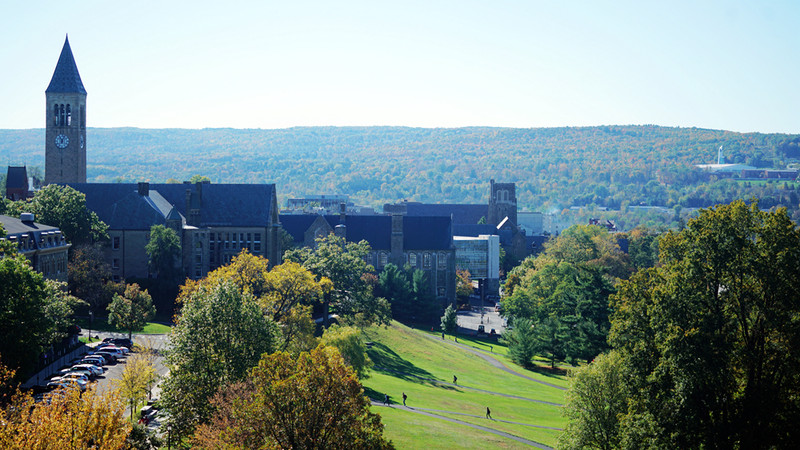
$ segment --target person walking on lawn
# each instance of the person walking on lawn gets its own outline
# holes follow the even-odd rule
[[[407,396],[403,391],[402,397],[403,401],[403,406],[406,406],[406,402]]]
[[[491,412],[488,406],[486,409],[486,418],[488,419],[492,419],[491,414]]]

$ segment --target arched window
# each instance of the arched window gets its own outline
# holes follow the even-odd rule
[[[387,264],[388,264],[388,254],[385,252],[380,252],[379,257],[379,264],[381,268]]]
[[[408,257],[409,263],[410,266],[415,267],[417,266],[417,254],[412,252],[413,253],[409,253]]]
[[[59,126],[64,126],[66,123],[66,119],[65,115],[66,115],[65,105],[61,103],[59,110],[59,118],[58,123],[59,121]]]
[[[443,252],[438,253],[437,261],[438,269],[441,270],[445,270],[447,267],[447,254]]]
[[[86,123],[85,110],[84,106],[81,106],[80,109],[80,128],[83,129],[86,127]]]
[[[55,126],[59,126],[59,105],[57,104],[55,105],[54,106],[53,112],[54,114],[54,124]]]
[[[71,107],[68,103],[66,106],[66,126],[71,126]]]
[[[423,269],[430,269],[431,267],[431,254],[427,252],[423,254]]]

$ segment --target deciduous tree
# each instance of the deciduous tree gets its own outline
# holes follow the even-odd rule
[[[117,327],[128,331],[130,340],[133,331],[139,331],[143,329],[146,324],[155,314],[155,308],[152,303],[152,300],[147,290],[142,291],[137,283],[126,285],[125,291],[123,295],[115,294],[111,303],[108,307],[109,318],[109,322]]]
[[[253,295],[241,289],[230,281],[222,281],[217,284],[202,284],[184,299],[184,304],[171,333],[171,347],[164,360],[170,371],[163,384],[162,401],[171,416],[171,426],[178,437],[188,436],[197,424],[207,422],[213,411],[208,401],[220,387],[244,379],[249,369],[257,364],[262,354],[274,351],[277,332],[277,327],[264,313]]]
[[[127,403],[130,409],[130,417],[132,421],[135,419],[138,407],[146,398],[151,387],[157,381],[157,374],[152,359],[140,353],[136,353],[127,358],[125,368],[120,379],[114,380],[116,386],[120,395]]]
[[[150,230],[150,238],[145,246],[145,250],[149,259],[148,263],[151,271],[160,279],[177,282],[183,276],[181,266],[181,256],[182,252],[180,239],[176,232],[170,228],[162,225],[153,225]]]
[[[350,366],[359,378],[364,378],[369,368],[372,364],[366,352],[367,348],[361,337],[361,333],[358,329],[353,327],[334,325],[325,330],[321,340],[322,344],[334,347],[339,351],[346,364]]]
[[[332,347],[321,346],[296,358],[282,352],[264,356],[247,383],[234,385],[220,393],[214,400],[218,411],[209,425],[200,426],[191,443],[200,448],[219,448],[242,447],[247,448],[370,449],[393,448],[383,437],[383,426],[378,415],[369,411],[369,402],[354,372],[346,366],[338,351]]]

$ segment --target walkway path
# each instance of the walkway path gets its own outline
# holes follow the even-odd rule
[[[487,427],[466,422],[437,414],[433,412],[440,412],[470,416],[472,415],[467,414],[421,408],[415,408],[399,405],[384,405],[382,402],[372,401],[372,405],[378,407],[388,407],[401,409],[418,414],[429,416],[477,429],[486,432],[494,434],[534,447],[542,449],[552,450],[552,447],[533,441],[516,436],[512,434]],[[536,426],[527,424],[498,420],[495,421],[530,426]],[[557,428],[543,427],[539,427],[557,430]],[[476,417],[480,418],[480,416],[472,416]]]
[[[448,343],[450,345],[454,345],[482,358],[491,364],[495,367],[513,375],[538,383],[561,390],[567,390],[567,388],[530,377],[515,371],[509,368],[499,360],[482,352],[476,350],[471,347],[458,343],[446,340],[441,340],[440,338],[421,332],[422,335],[432,340]]]

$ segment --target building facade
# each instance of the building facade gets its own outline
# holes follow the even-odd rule
[[[17,244],[19,252],[29,260],[33,268],[49,279],[66,282],[68,278],[67,266],[68,252],[71,244],[67,243],[61,231],[56,227],[34,222],[35,216],[30,213],[24,213],[18,218],[0,215],[0,219],[6,234],[1,240],[8,240]]]

